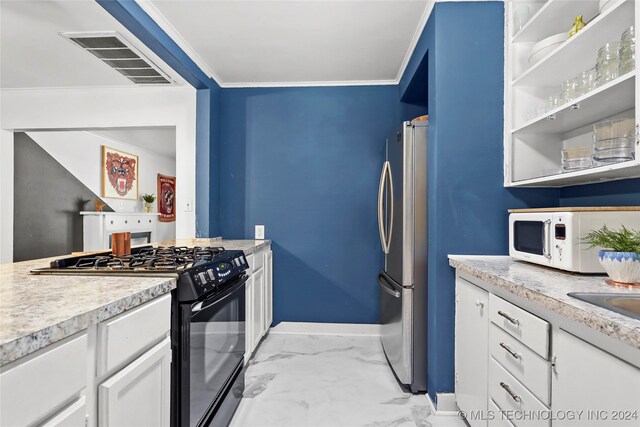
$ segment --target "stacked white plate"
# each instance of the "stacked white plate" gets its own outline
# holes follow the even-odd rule
[[[533,65],[539,61],[563,43],[568,39],[568,32],[564,32],[549,37],[542,40],[534,45],[533,45],[528,61],[530,65]]]

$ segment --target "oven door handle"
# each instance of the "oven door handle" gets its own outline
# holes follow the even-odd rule
[[[191,312],[194,314],[206,309],[210,307],[223,301],[236,292],[246,283],[248,279],[248,275],[246,275],[230,288],[222,295],[216,295],[202,301],[197,301],[191,308]]]

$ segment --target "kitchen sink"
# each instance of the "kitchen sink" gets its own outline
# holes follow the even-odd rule
[[[640,293],[627,294],[613,293],[593,293],[573,292],[567,294],[570,296],[624,315],[640,320]]]

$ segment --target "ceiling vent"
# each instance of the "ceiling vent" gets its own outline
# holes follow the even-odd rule
[[[99,59],[107,65],[114,69],[134,83],[140,85],[161,85],[172,84],[173,80],[157,66],[126,41],[123,36],[116,32],[66,32],[59,34]]]

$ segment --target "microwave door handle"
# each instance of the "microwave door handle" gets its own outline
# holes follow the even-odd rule
[[[543,256],[548,259],[551,259],[552,255],[551,254],[551,238],[550,234],[551,228],[551,220],[547,220],[545,221],[544,222],[544,227],[543,234],[544,232],[543,241]]]

